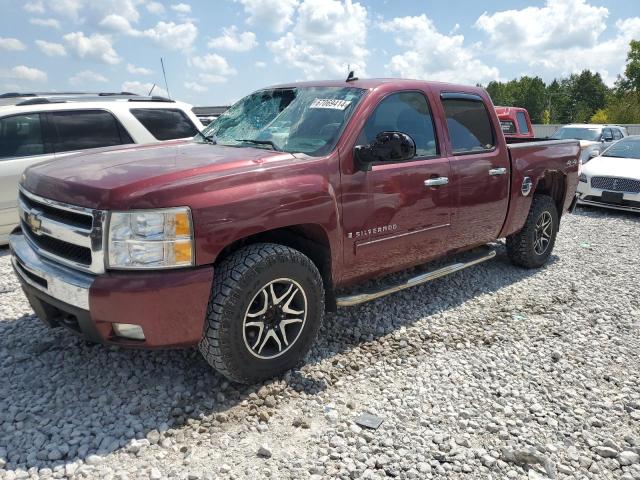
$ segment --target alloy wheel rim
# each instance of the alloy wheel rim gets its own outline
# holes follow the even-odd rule
[[[267,360],[279,357],[292,348],[302,333],[307,315],[307,300],[305,292],[297,282],[288,278],[279,278],[268,283],[257,292],[251,301],[245,313],[243,324],[243,337],[245,346],[252,355],[258,358]]]
[[[550,245],[553,229],[553,220],[551,214],[546,211],[541,214],[536,223],[536,226],[534,234],[534,250],[536,254],[541,255],[545,253]]]

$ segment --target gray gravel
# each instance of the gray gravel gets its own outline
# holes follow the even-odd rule
[[[0,478],[192,478],[383,478],[543,479],[548,478],[640,479],[640,216],[595,210],[580,210],[566,217],[549,267],[535,272],[511,267],[501,244],[497,259],[425,286],[328,317],[318,343],[303,367],[271,382],[250,387],[236,386],[210,370],[195,350],[164,352],[127,351],[87,344],[62,330],[48,330],[33,315],[12,274],[7,249],[0,250]],[[377,431],[359,428],[353,420],[365,411],[384,419]]]

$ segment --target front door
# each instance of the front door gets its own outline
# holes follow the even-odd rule
[[[382,99],[368,119],[357,140],[356,145],[369,145],[381,131],[395,131],[409,134],[416,142],[416,157],[405,162],[383,161],[359,168],[342,178],[343,229],[345,237],[344,251],[347,281],[374,274],[381,274],[424,262],[439,255],[445,250],[450,221],[451,189],[449,160],[441,151],[427,98],[422,91],[395,92]]]

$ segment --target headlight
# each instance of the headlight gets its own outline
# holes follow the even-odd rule
[[[579,182],[582,182],[587,183],[587,176],[583,173],[582,172],[579,176]]]
[[[125,212],[111,212],[109,218],[108,247],[108,267],[118,269],[155,269],[180,267],[193,265],[194,256],[193,251],[193,233],[190,209],[184,207],[177,208],[154,210],[144,210]]]

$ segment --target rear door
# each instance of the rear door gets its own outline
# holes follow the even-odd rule
[[[402,162],[385,161],[352,171],[342,177],[343,197],[343,226],[345,233],[345,261],[348,276],[353,278],[369,274],[401,269],[407,266],[418,264],[441,254],[445,249],[450,223],[451,195],[449,160],[441,150],[428,99],[424,92],[412,90],[391,93],[381,99],[367,120],[356,141],[356,145],[369,145],[382,131],[398,131],[410,135],[416,143],[416,157],[411,160]]]
[[[52,158],[50,146],[45,140],[45,129],[42,114],[38,113],[26,113],[0,118],[0,236],[9,233],[18,222],[17,205],[17,186],[21,175],[25,168]]]
[[[442,92],[441,102],[446,120],[452,177],[452,183],[455,187],[455,211],[452,223],[453,229],[449,244],[450,250],[489,242],[497,238],[505,219],[508,208],[510,169],[509,157],[504,142],[495,137],[499,129],[480,95],[452,92]]]

